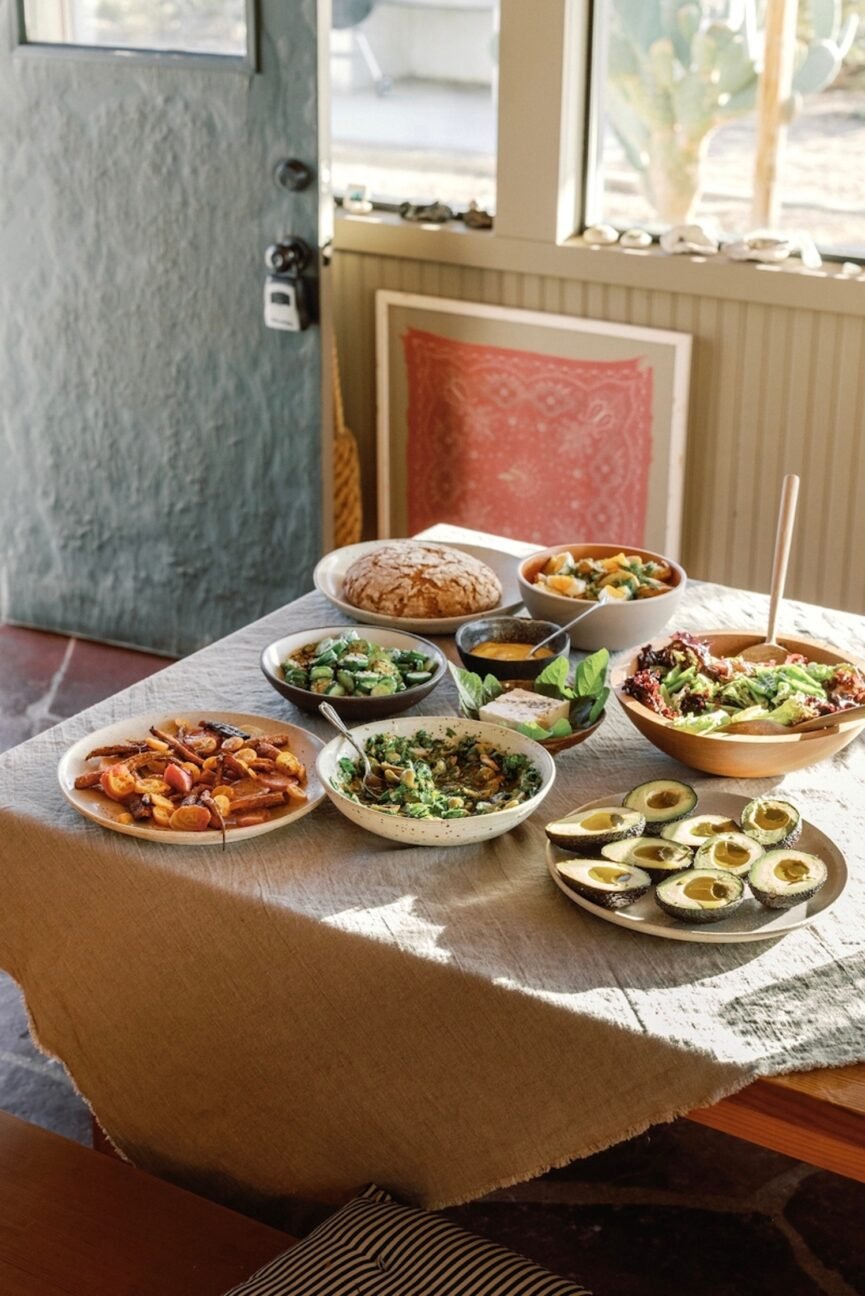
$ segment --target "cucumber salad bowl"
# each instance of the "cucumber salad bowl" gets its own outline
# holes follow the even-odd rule
[[[316,714],[321,701],[327,700],[342,719],[350,724],[395,715],[416,705],[436,687],[446,672],[446,661],[440,650],[427,640],[407,633],[378,627],[353,627],[343,625],[309,629],[281,638],[268,645],[261,654],[261,668],[271,687],[302,710]]]

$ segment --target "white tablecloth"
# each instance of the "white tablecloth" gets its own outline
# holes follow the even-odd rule
[[[858,740],[831,762],[786,777],[781,786],[847,855],[852,881],[837,907],[812,927],[767,944],[702,946],[636,936],[590,917],[557,892],[544,865],[544,821],[587,799],[665,775],[755,796],[779,781],[736,782],[693,775],[659,753],[631,728],[615,702],[595,737],[559,758],[557,784],[540,812],[513,833],[482,845],[441,850],[398,847],[352,826],[328,804],[290,828],[220,851],[156,845],[113,834],[85,821],[61,800],[55,763],[71,741],[110,721],[150,710],[234,709],[302,723],[325,736],[326,728],[277,698],[258,671],[259,649],[278,636],[340,619],[317,593],[299,601],[0,757],[0,961],[23,985],[40,1041],[64,1061],[111,1137],[136,1163],[217,1195],[236,1187],[251,1194],[337,1196],[372,1180],[429,1207],[458,1202],[594,1151],[735,1090],[758,1076],[862,1060],[865,975],[865,808],[862,791],[865,750]],[[688,590],[679,621],[685,627],[763,624],[766,599],[705,584]],[[863,653],[858,618],[788,604],[783,625]],[[456,702],[449,681],[426,699],[424,713],[449,713]]]

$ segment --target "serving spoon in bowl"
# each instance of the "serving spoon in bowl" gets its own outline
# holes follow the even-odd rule
[[[370,797],[376,800],[380,800],[382,795],[382,781],[373,771],[369,757],[344,723],[330,703],[322,701],[318,708],[320,713],[354,748],[362,760],[364,772],[361,782]]]
[[[833,728],[843,723],[865,720],[865,705],[858,705],[846,709],[814,717],[791,726],[784,725],[769,719],[757,719],[738,723],[734,721],[719,730],[721,734],[728,733],[732,736],[762,735],[769,736],[793,735]]]
[[[783,596],[794,527],[800,480],[797,474],[786,474],[783,481],[775,545],[770,593],[770,611],[765,641],[744,648],[739,655],[746,660],[758,663],[780,663],[785,659],[788,650],[773,640],[778,612]],[[773,723],[754,720],[754,724]],[[744,727],[738,732],[745,732]]]
[[[614,600],[606,588],[602,588],[596,601],[590,607],[562,626],[557,627],[555,631],[533,646],[527,655],[527,659],[531,659],[535,656],[539,649],[545,646],[558,637],[560,633],[567,632],[594,612],[601,606]]]

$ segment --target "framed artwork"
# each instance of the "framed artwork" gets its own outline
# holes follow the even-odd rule
[[[441,521],[528,541],[542,547],[562,541],[595,541],[653,550],[675,558],[679,555],[691,338],[681,333],[381,290],[376,294],[378,443],[378,520],[380,537],[411,535]]]

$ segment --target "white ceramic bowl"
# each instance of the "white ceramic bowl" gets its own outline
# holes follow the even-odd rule
[[[527,755],[540,773],[542,780],[539,792],[515,808],[462,819],[415,819],[387,814],[373,807],[359,804],[336,789],[332,781],[341,757],[357,758],[352,746],[342,737],[336,737],[320,752],[317,762],[318,777],[328,796],[341,813],[357,824],[382,837],[412,845],[464,845],[494,838],[509,831],[533,813],[548,794],[555,779],[555,761],[539,744],[515,731],[496,725],[452,717],[404,716],[354,727],[351,732],[362,748],[369,736],[384,732],[407,737],[422,728],[434,737],[444,737],[449,729],[460,735],[468,733],[489,742],[501,750]]]
[[[592,557],[599,558],[611,557],[622,552],[669,564],[672,569],[673,588],[669,592],[650,598],[606,603],[569,632],[573,647],[590,652],[605,647],[612,651],[638,646],[657,636],[675,614],[686,588],[687,578],[683,568],[669,558],[629,545],[593,543],[564,543],[539,551],[525,559],[520,565],[518,575],[519,588],[525,605],[533,617],[562,625],[595,605],[595,600],[581,600],[554,593],[534,584],[534,579],[550,557],[568,551],[576,558]]]

